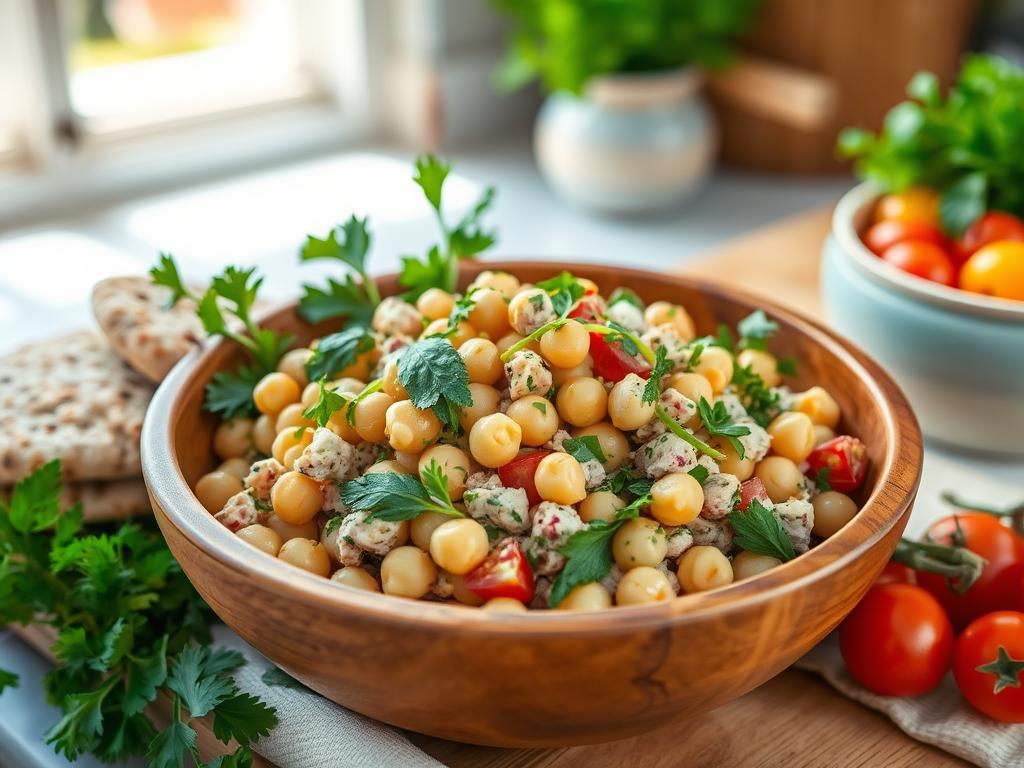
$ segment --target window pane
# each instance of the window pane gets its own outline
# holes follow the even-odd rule
[[[302,67],[297,40],[296,12],[302,5],[288,0],[75,0],[61,4],[68,9],[66,21],[71,33],[68,57],[71,105],[89,130],[102,131],[181,119],[306,95],[311,91],[311,81]]]

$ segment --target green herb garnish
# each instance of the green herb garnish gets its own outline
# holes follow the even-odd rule
[[[742,367],[734,364],[732,382],[736,394],[747,413],[759,426],[766,428],[780,411],[778,392],[768,388],[762,377],[753,371],[752,366]]]
[[[642,399],[644,403],[653,403],[658,401],[661,393],[660,385],[661,379],[671,371],[673,364],[667,357],[667,351],[665,347],[661,345],[655,352],[655,361],[651,372],[644,389]]]
[[[583,296],[586,291],[577,278],[567,271],[563,271],[555,277],[536,283],[537,287],[549,293],[555,313],[560,317],[565,317]]]
[[[767,346],[767,340],[778,331],[779,325],[767,317],[763,310],[757,310],[738,322],[737,329],[740,334],[739,349],[765,350]]]
[[[792,544],[774,513],[755,498],[750,500],[746,511],[736,510],[729,513],[728,520],[735,533],[734,543],[741,548],[754,553],[777,558],[784,562],[792,559],[796,556]]]
[[[375,338],[368,328],[358,325],[351,325],[342,331],[324,336],[317,344],[316,348],[305,366],[309,379],[315,381],[324,377],[333,377],[349,366],[356,362],[359,356],[374,349]]]
[[[699,415],[706,429],[710,435],[723,437],[730,443],[740,459],[744,458],[745,454],[744,447],[738,438],[750,434],[750,427],[734,423],[725,406],[724,402],[719,401],[712,407],[705,398],[701,397],[698,406]]]
[[[591,435],[587,435],[574,438],[568,438],[562,442],[562,447],[567,453],[572,456],[581,464],[585,463],[588,461],[595,460],[603,464],[607,459],[597,436]]]
[[[319,427],[325,427],[334,413],[345,407],[350,400],[343,395],[327,387],[325,377],[318,380],[319,394],[317,401],[303,411],[303,418],[315,420]],[[299,436],[301,436],[302,428],[300,427]]]
[[[380,299],[378,288],[368,272],[366,262],[372,239],[367,226],[368,220],[352,215],[347,221],[331,230],[324,239],[309,234],[299,253],[300,261],[305,262],[322,259],[342,261],[359,279],[358,283],[350,272],[341,283],[330,279],[326,290],[307,284],[303,284],[304,294],[299,303],[299,313],[310,322],[318,322],[331,317],[343,316],[359,324],[368,324]]]
[[[423,513],[436,512],[453,517],[465,516],[452,502],[448,489],[447,477],[443,468],[433,459],[429,466],[423,469],[423,482],[415,475],[392,473],[371,473],[341,484],[341,499],[352,510],[368,512],[366,520],[400,521],[413,519]]]
[[[471,405],[472,401],[467,370],[464,362],[451,343],[442,338],[432,337],[417,342],[403,349],[398,362],[398,379],[408,393],[413,405],[419,408],[431,408],[448,430],[455,432],[459,431],[459,408]]]

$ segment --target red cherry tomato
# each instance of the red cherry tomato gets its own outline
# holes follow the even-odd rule
[[[993,719],[1008,723],[1024,723],[1024,613],[1013,611],[1001,611],[988,614],[976,620],[967,627],[957,640],[954,653],[953,673],[961,693],[974,707]]]
[[[915,574],[913,570],[907,566],[895,561],[890,561],[876,580],[874,584],[903,583],[916,584]]]
[[[888,696],[916,696],[930,691],[941,682],[949,668],[953,652],[954,636],[953,629],[941,606],[927,591],[909,584],[892,583],[873,586],[842,624],[839,633],[841,654],[851,675],[863,686],[876,693]]]
[[[535,585],[533,572],[517,540],[510,537],[497,544],[484,561],[463,577],[465,586],[486,601],[498,597],[508,597],[527,604],[533,599]]]
[[[930,224],[918,221],[883,220],[871,226],[865,233],[863,239],[866,246],[874,253],[879,256],[892,245],[909,240],[929,242],[934,244],[946,251],[949,247],[949,243],[940,230]]]
[[[998,610],[1017,609],[1020,605],[1021,580],[1024,575],[1024,540],[992,515],[968,512],[939,520],[930,527],[926,535],[929,540],[944,545],[961,544],[988,561],[977,581],[961,596],[949,590],[945,579],[937,573],[917,572],[918,584],[932,593],[943,606],[956,626],[961,627],[982,615]]]
[[[1000,211],[990,211],[975,220],[966,230],[959,243],[959,247],[965,259],[982,247],[994,242],[1008,240],[1024,241],[1024,221],[1012,214]]]
[[[744,481],[741,485],[741,498],[738,507],[741,511],[746,511],[751,500],[756,498],[763,503],[769,501],[769,497],[763,483],[760,478],[755,477]]]
[[[943,249],[933,243],[919,240],[909,240],[893,244],[882,253],[882,260],[906,272],[922,278],[948,286],[954,285],[956,275],[952,258]]]
[[[586,298],[587,294],[568,314],[569,318],[581,318],[587,322],[598,322],[599,316],[595,302]]]
[[[807,476],[815,479],[823,469],[828,469],[827,480],[832,489],[844,493],[849,493],[859,488],[865,478],[869,461],[866,446],[857,438],[847,435],[840,435],[817,446],[807,458],[808,465]]]
[[[618,382],[630,373],[634,373],[645,379],[649,377],[651,369],[649,365],[643,360],[630,355],[624,351],[620,342],[609,343],[603,334],[590,333],[590,354],[593,361],[593,372],[595,377],[600,377],[610,382]]]
[[[538,464],[551,451],[541,450],[519,456],[503,466],[496,468],[503,487],[509,488],[522,488],[526,491],[530,506],[537,504],[542,500],[536,488],[534,477]]]

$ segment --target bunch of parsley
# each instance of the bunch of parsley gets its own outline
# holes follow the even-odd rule
[[[59,664],[44,679],[48,700],[62,710],[64,717],[45,732],[45,741],[70,760],[88,752],[107,762],[143,754],[153,768],[177,768],[191,763],[204,768],[239,768],[251,764],[250,741],[267,734],[277,721],[274,711],[258,699],[238,691],[230,674],[245,662],[238,652],[203,647],[210,640],[208,626],[213,616],[183,574],[154,525],[130,523],[93,533],[83,531],[81,507],[61,508],[60,462],[53,460],[17,484],[8,500],[0,500],[0,624],[47,623],[59,632],[52,650]],[[216,737],[227,745],[233,738],[239,745],[233,753],[204,766],[197,752],[196,734],[187,717],[211,716]],[[172,721],[161,731],[145,711],[159,697],[168,697],[172,707]],[[15,674],[0,669],[0,689],[18,684]]]

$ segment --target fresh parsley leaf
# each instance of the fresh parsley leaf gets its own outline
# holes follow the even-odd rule
[[[659,346],[655,353],[655,362],[653,368],[644,388],[642,399],[644,403],[654,403],[658,401],[661,393],[661,379],[671,371],[673,364],[667,357],[667,349],[663,346]]]
[[[178,655],[166,680],[167,687],[181,698],[182,702],[193,717],[203,717],[216,707],[220,702],[231,696],[234,689],[233,683],[217,669],[207,669],[210,658],[210,648],[200,646],[185,647]]]
[[[723,323],[719,323],[717,330],[717,336],[711,341],[710,345],[723,348],[730,352],[734,352],[734,347],[731,333],[728,326]]]
[[[567,559],[565,566],[554,581],[549,600],[551,607],[557,607],[574,587],[588,583],[601,581],[608,573],[612,564],[611,541],[620,523],[596,520],[590,523],[588,527],[573,534],[559,550]]]
[[[367,226],[367,218],[360,219],[353,214],[345,223],[334,229],[323,239],[308,235],[299,255],[301,261],[310,261],[320,259],[333,259],[341,261],[359,274],[365,274],[366,259],[371,243],[371,236]]]
[[[734,364],[732,381],[735,391],[748,415],[761,427],[766,428],[780,411],[779,402],[779,392],[768,388],[762,377],[753,370],[752,366],[743,367]]]
[[[400,284],[408,289],[403,296],[409,301],[414,301],[427,290],[431,288],[439,288],[448,291],[450,266],[448,262],[436,245],[428,251],[426,260],[422,261],[412,256],[403,256],[399,280]]]
[[[374,337],[368,328],[358,325],[351,325],[342,331],[330,334],[322,338],[306,364],[306,371],[310,380],[314,381],[335,376],[356,361],[359,356],[372,350],[375,345]]]
[[[363,287],[354,280],[350,274],[340,282],[328,277],[326,289],[303,283],[303,295],[300,300],[298,312],[303,318],[312,323],[318,323],[329,318],[344,317],[359,325],[367,325],[371,322],[375,307],[366,295]]]
[[[610,307],[617,303],[622,302],[628,303],[642,310],[645,309],[645,304],[636,292],[629,288],[625,287],[617,287],[611,294],[608,299],[607,305]]]
[[[778,331],[780,325],[768,318],[764,311],[760,309],[739,321],[737,328],[740,334],[739,349],[747,349],[764,350],[767,344],[767,340]]]
[[[686,365],[686,371],[694,371],[699,364],[702,355],[705,348],[711,344],[711,339],[706,339],[697,340],[690,345]]]
[[[772,511],[765,507],[757,498],[750,500],[746,511],[736,510],[729,513],[728,519],[735,533],[734,543],[742,549],[758,554],[774,557],[784,562],[792,559],[796,556],[791,543],[780,523]]]
[[[26,533],[46,530],[55,523],[60,513],[61,485],[61,461],[51,460],[17,483],[10,498],[7,514],[8,520],[15,530],[21,533]]]
[[[824,492],[831,491],[832,489],[828,479],[832,468],[826,466],[818,470],[814,479],[815,486],[818,492]]]
[[[119,677],[113,676],[95,690],[83,693],[69,694],[62,703],[65,714],[60,721],[45,732],[43,736],[45,743],[52,745],[55,751],[72,760],[85,753],[102,730],[104,701],[119,681]]]
[[[175,705],[175,714],[170,725],[154,739],[146,755],[146,759],[150,768],[180,768],[185,765],[186,755],[195,755],[197,750],[197,732],[180,720],[180,705],[176,700]]]
[[[547,403],[538,401],[535,401],[530,404],[536,409],[543,415],[547,415]]]
[[[214,374],[206,387],[206,394],[203,407],[226,421],[238,417],[252,417],[258,413],[253,398],[253,390],[263,376],[259,369],[252,366],[243,365],[235,372],[220,371]]]
[[[5,689],[17,687],[19,678],[17,674],[7,670],[0,668],[0,694],[2,694]]]
[[[304,685],[284,671],[276,666],[272,666],[267,669],[260,678],[264,684],[270,687],[283,687],[300,690],[306,689]]]
[[[413,405],[418,408],[432,408],[446,429],[457,432],[459,428],[458,409],[472,404],[468,374],[465,364],[458,352],[450,342],[441,338],[434,337],[424,339],[404,348],[398,361],[398,379],[409,395]]]
[[[436,212],[440,213],[442,204],[442,192],[444,183],[451,169],[451,165],[444,163],[431,153],[417,157],[415,163],[415,173],[413,180],[423,191],[425,197]]]
[[[326,379],[322,378],[318,381],[319,393],[318,400],[302,412],[303,418],[314,420],[319,427],[325,427],[334,413],[346,406],[349,401],[346,397],[326,387]]]
[[[612,332],[605,334],[603,339],[609,344],[619,343],[626,354],[636,357],[640,354],[640,350],[631,331],[615,321],[608,321],[607,326],[612,329]]]
[[[629,482],[625,488],[636,497],[644,497],[649,495],[654,482],[653,478],[643,477],[637,477]]]
[[[496,240],[496,233],[486,231],[480,227],[480,217],[491,205],[495,196],[496,192],[494,187],[487,187],[477,202],[456,225],[449,238],[449,246],[454,259],[471,259],[494,244]]]
[[[789,376],[795,376],[797,373],[798,360],[793,357],[785,357],[777,359],[776,370],[780,375]]]
[[[213,711],[213,729],[216,737],[227,744],[232,738],[245,745],[268,734],[278,722],[275,710],[254,696],[244,693],[237,693],[219,703]]]
[[[133,715],[142,713],[147,704],[155,700],[159,689],[164,685],[167,675],[167,651],[168,635],[164,634],[155,645],[151,654],[131,659],[122,708],[126,714]]]
[[[745,453],[743,445],[737,438],[750,434],[750,427],[734,423],[725,406],[725,402],[719,401],[712,407],[705,398],[701,397],[698,406],[698,412],[706,430],[713,436],[720,436],[726,438],[736,452],[740,459],[744,459]]]
[[[153,283],[170,288],[171,296],[167,305],[168,310],[184,298],[190,298],[191,294],[181,277],[176,263],[169,253],[160,252],[158,264],[150,269],[149,273]]]
[[[564,450],[581,464],[585,463],[588,461],[595,460],[603,464],[608,460],[601,446],[600,441],[596,435],[585,435],[575,438],[568,438],[563,442],[562,446]]]
[[[331,536],[340,526],[345,516],[339,514],[334,516],[327,520],[324,527],[324,536]]]
[[[125,617],[119,617],[109,629],[101,636],[100,651],[92,663],[93,668],[98,671],[105,672],[118,663],[132,650],[134,643],[134,627]]]
[[[632,482],[638,477],[635,471],[626,464],[614,472],[607,475],[605,480],[597,490],[610,491],[619,495]]]
[[[706,481],[709,475],[709,470],[702,465],[697,465],[687,472],[701,484],[702,484]]]
[[[559,317],[565,317],[579,299],[583,297],[585,289],[575,276],[566,271],[564,271],[555,277],[535,283],[537,287],[542,289],[550,294],[554,310]]]
[[[465,517],[451,502],[447,490],[447,479],[444,477],[444,495],[436,496],[440,479],[432,479],[430,491],[415,475],[392,473],[372,473],[341,484],[341,497],[346,506],[357,511],[368,512],[367,520],[378,519],[388,521],[410,520],[426,512],[438,512],[454,517]]]
[[[940,201],[940,213],[944,228],[949,234],[960,235],[978,218],[986,212],[988,195],[988,178],[984,172],[977,171],[960,177],[946,188]]]
[[[315,322],[335,316],[343,316],[362,324],[368,323],[376,306],[380,301],[379,291],[368,271],[366,262],[372,241],[367,219],[352,215],[347,221],[331,230],[324,239],[309,234],[300,250],[299,257],[302,262],[324,259],[330,259],[340,261],[361,278],[358,283],[350,273],[340,282],[329,278],[326,290],[309,285],[304,285],[305,294],[300,302],[300,314],[308,320]]]

